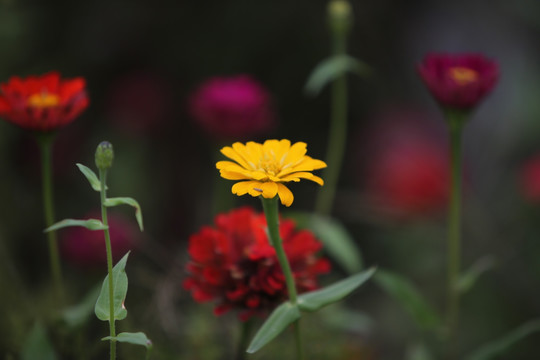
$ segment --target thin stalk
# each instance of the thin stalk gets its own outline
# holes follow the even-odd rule
[[[45,224],[46,228],[54,225],[54,209],[52,171],[52,154],[53,134],[38,134],[37,139],[40,147],[41,159],[42,183],[43,208]],[[54,289],[58,301],[63,301],[64,297],[64,292],[61,267],[57,239],[55,231],[49,231],[47,234],[49,253],[49,258]]]
[[[325,185],[318,193],[316,204],[316,210],[319,214],[328,215],[331,213],[333,204],[346,146],[347,130],[347,104],[348,102],[346,73],[342,73],[333,81],[331,89],[331,114],[329,134],[329,138],[326,155],[326,161],[329,166],[324,173]],[[339,32],[334,35],[333,46],[334,44],[333,54],[337,56],[346,54],[346,32]]]
[[[108,227],[107,208],[105,205],[106,195],[106,179],[107,171],[100,169],[99,174],[101,186],[101,202],[102,222],[105,227],[107,227],[104,231],[104,235],[105,239],[107,256],[109,297],[109,307],[110,315],[109,324],[111,340],[110,341],[110,360],[114,360],[116,357],[116,341],[112,339],[116,336],[115,326],[114,297],[113,268],[112,249],[111,245],[110,234]]]
[[[261,198],[266,219],[270,243],[274,248],[282,270],[284,274],[290,302],[295,306],[297,303],[297,292],[293,274],[288,260],[285,253],[279,231],[279,221],[278,200],[277,196],[271,199],[266,199],[261,196]],[[295,328],[295,339],[297,347],[298,360],[304,359],[299,326],[299,320],[297,320],[292,324]]]
[[[242,323],[241,324],[241,332],[236,353],[236,360],[244,360],[245,358],[246,350],[251,332],[252,326],[253,323],[251,319],[250,319]]]
[[[462,130],[464,122],[463,117],[456,114],[447,114],[450,134],[450,170],[451,174],[450,197],[448,216],[447,261],[448,280],[447,289],[447,320],[449,351],[450,358],[454,357],[452,354],[456,348],[455,344],[459,317],[459,290],[457,285],[459,280],[461,261],[461,214],[461,207],[462,157]]]

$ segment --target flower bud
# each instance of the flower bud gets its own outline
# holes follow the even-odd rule
[[[98,146],[96,150],[95,157],[95,162],[98,169],[103,170],[109,169],[112,165],[114,156],[113,148],[111,143],[107,141],[102,141]]]
[[[331,0],[328,5],[328,9],[329,23],[331,30],[337,33],[346,33],[351,27],[353,22],[353,18],[350,3],[346,0]]]

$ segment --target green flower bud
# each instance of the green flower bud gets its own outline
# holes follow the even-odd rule
[[[352,25],[353,21],[353,17],[351,8],[350,3],[346,0],[331,0],[328,5],[328,12],[330,28],[337,33],[344,33],[348,32]]]
[[[113,148],[111,143],[107,141],[102,141],[98,146],[96,150],[95,157],[95,162],[98,169],[103,170],[109,169],[112,165],[114,156]]]

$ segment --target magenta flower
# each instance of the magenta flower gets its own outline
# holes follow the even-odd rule
[[[272,128],[276,122],[271,105],[270,96],[266,89],[249,75],[241,75],[232,77],[215,77],[205,82],[195,91],[190,100],[190,113],[202,129],[211,136],[220,140],[243,139],[263,134]]]
[[[522,166],[519,173],[520,186],[520,190],[524,198],[529,201],[535,203],[540,203],[540,153],[531,158],[526,161]]]
[[[66,260],[76,266],[84,268],[98,268],[106,264],[105,238],[102,231],[92,231],[82,227],[71,227],[62,231],[60,241],[60,248],[62,256]],[[133,249],[134,245],[138,238],[138,233],[131,222],[118,215],[109,214],[109,229],[110,233],[113,259],[115,263],[123,257],[128,251]],[[100,213],[91,213],[86,218],[102,219]]]
[[[486,95],[490,93],[496,84],[499,74],[497,63],[480,54],[428,54],[418,68],[421,77],[427,87],[436,100],[445,108],[460,110],[468,110],[474,108]]]

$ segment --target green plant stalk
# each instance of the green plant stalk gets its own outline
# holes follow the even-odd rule
[[[459,317],[459,292],[458,283],[460,274],[461,258],[461,201],[462,193],[461,189],[462,177],[462,131],[465,121],[464,116],[458,113],[448,112],[446,114],[450,135],[450,172],[451,176],[449,208],[448,215],[447,262],[447,309],[446,318],[448,332],[449,354],[453,353],[456,347],[455,343]],[[454,356],[449,355],[451,359]]]
[[[246,357],[246,353],[245,349],[247,348],[249,343],[249,339],[251,332],[253,322],[250,318],[248,320],[242,323],[241,324],[241,331],[236,354],[236,360],[244,360]]]
[[[347,130],[347,105],[348,101],[346,73],[342,73],[333,81],[331,89],[331,112],[329,140],[327,147],[326,158],[326,162],[331,165],[324,171],[325,186],[318,192],[316,204],[316,212],[322,215],[328,215],[331,213],[344,155],[346,146]],[[337,56],[346,54],[346,32],[337,32],[334,34],[333,47],[334,45],[333,54]]]
[[[40,147],[41,159],[42,183],[43,208],[44,214],[44,218],[46,227],[51,227],[54,223],[54,209],[52,171],[52,147],[54,135],[50,133],[44,134],[37,134],[37,140]],[[51,272],[53,284],[58,301],[63,301],[64,297],[64,293],[62,272],[58,247],[58,243],[55,230],[47,233]]]
[[[289,296],[289,300],[293,305],[297,305],[297,292],[293,274],[288,260],[285,253],[279,231],[279,222],[278,199],[277,195],[271,199],[267,199],[261,196],[262,203],[267,223],[268,233],[269,239],[276,252],[277,257],[284,275]],[[304,360],[299,327],[299,319],[292,324],[296,327],[296,334],[295,336],[297,348],[297,358],[300,360]]]
[[[101,186],[101,202],[102,224],[108,228],[104,230],[104,235],[105,239],[107,256],[109,295],[109,310],[110,312],[109,327],[111,339],[110,342],[110,360],[114,360],[116,357],[116,342],[113,337],[116,337],[115,324],[114,295],[113,270],[112,248],[111,246],[110,233],[108,227],[107,207],[105,206],[106,194],[106,179],[107,171],[105,170],[99,169],[99,174]]]

